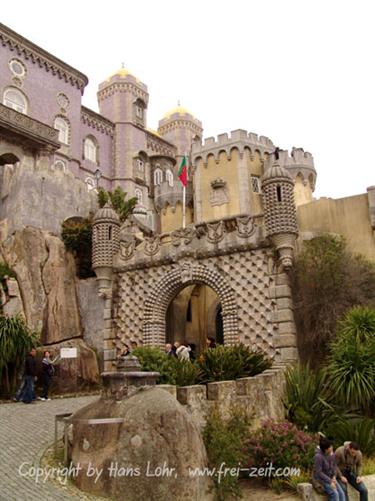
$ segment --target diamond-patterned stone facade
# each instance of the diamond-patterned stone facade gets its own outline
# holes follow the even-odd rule
[[[274,278],[270,271],[273,261],[268,249],[258,249],[195,260],[186,260],[182,263],[177,263],[119,272],[117,276],[117,290],[114,303],[114,322],[118,339],[123,341],[132,339],[152,345],[163,345],[165,341],[165,319],[168,305],[181,289],[192,283],[203,283],[211,287],[218,294],[222,307],[224,330],[224,340],[226,344],[240,342],[258,346],[272,356],[276,353],[273,340],[277,325],[273,321],[272,315],[276,305],[275,299],[271,299],[269,291],[274,285]]]

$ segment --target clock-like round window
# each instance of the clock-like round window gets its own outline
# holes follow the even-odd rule
[[[24,77],[26,73],[26,69],[22,62],[17,59],[12,59],[9,63],[9,67],[10,69],[13,74],[14,75],[18,77]]]
[[[63,93],[59,93],[57,96],[57,102],[60,107],[65,110],[68,108],[70,103],[68,97]]]

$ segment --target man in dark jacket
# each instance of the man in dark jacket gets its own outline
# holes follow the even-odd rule
[[[338,480],[340,480],[344,483],[348,482],[342,475],[338,467],[337,466],[336,459],[331,442],[326,438],[322,438],[314,458],[313,479],[314,483],[320,484],[328,495],[328,501],[345,501],[345,494]]]
[[[335,453],[338,466],[343,475],[347,480],[360,494],[360,501],[368,501],[368,491],[361,477],[362,461],[362,454],[357,443],[348,441],[344,443],[344,445],[336,449]]]
[[[32,348],[30,352],[27,356],[25,362],[24,381],[25,379],[24,389],[23,387],[21,401],[28,404],[32,402],[34,398],[34,381],[36,377],[37,373],[37,367],[35,358],[36,354],[36,349]]]

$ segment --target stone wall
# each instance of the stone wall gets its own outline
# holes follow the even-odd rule
[[[278,365],[253,377],[248,377],[230,381],[213,382],[206,385],[198,385],[182,387],[177,387],[170,385],[159,385],[174,395],[177,399],[194,418],[201,427],[205,426],[207,414],[213,409],[217,409],[224,419],[228,418],[233,407],[241,408],[247,411],[253,418],[252,425],[256,429],[262,420],[271,418],[278,420],[284,419],[284,410],[282,400],[285,386],[284,369]]]
[[[98,295],[96,278],[89,278],[87,279],[77,281],[77,295],[83,334],[83,338],[87,345],[94,349],[98,354],[100,359],[102,358],[103,348],[104,311],[104,299]]]
[[[8,235],[27,226],[32,226],[53,232],[55,234],[59,235],[61,231],[61,222],[71,217],[87,217],[90,212],[95,212],[97,208],[97,194],[93,191],[89,192],[86,184],[77,178],[70,172],[64,172],[50,165],[50,160],[46,157],[43,162],[23,154],[23,152],[4,144],[0,146],[0,154],[11,151],[22,160],[14,165],[6,165],[0,169],[0,217],[3,221],[3,234]]]

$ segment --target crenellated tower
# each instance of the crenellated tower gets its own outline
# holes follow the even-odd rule
[[[255,215],[263,212],[261,197],[261,189],[260,180],[264,170],[264,166],[270,154],[275,150],[275,146],[269,138],[239,129],[231,132],[231,134],[220,134],[217,139],[210,137],[201,142],[194,142],[192,149],[192,154],[194,173],[194,197],[195,221],[199,223],[204,221],[242,214],[248,214]]]
[[[278,164],[289,172],[294,182],[294,193],[296,206],[302,205],[311,202],[313,199],[313,193],[315,189],[317,174],[315,169],[313,156],[309,152],[305,152],[303,148],[297,148],[293,147],[290,154],[287,150],[278,150]],[[269,158],[267,163],[265,166],[266,169],[272,166],[276,156],[273,153]]]

